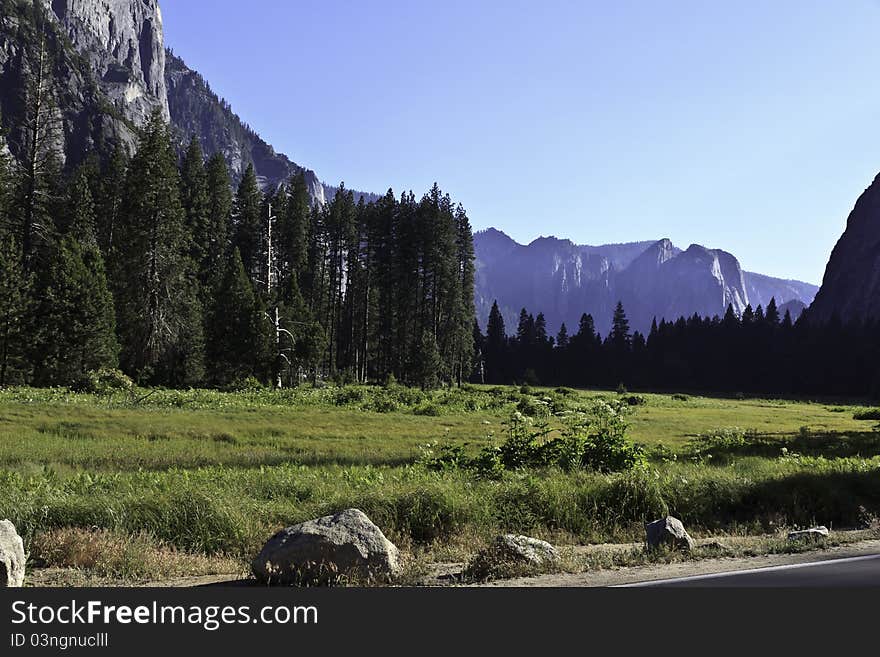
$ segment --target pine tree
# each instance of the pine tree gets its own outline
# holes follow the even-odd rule
[[[478,328],[473,301],[474,297],[475,258],[472,231],[469,219],[463,207],[459,204],[455,214],[457,231],[456,242],[457,247],[458,297],[458,306],[454,329],[457,333],[456,376],[459,385],[471,375],[478,341],[473,333],[473,327]]]
[[[414,363],[412,370],[413,382],[424,390],[433,389],[438,385],[438,373],[441,367],[441,354],[436,340],[430,331],[425,331],[422,335],[419,348],[415,354]]]
[[[34,381],[37,385],[69,385],[77,383],[88,371],[117,366],[118,345],[116,340],[113,301],[108,288],[102,257],[93,234],[87,237],[86,243],[80,243],[71,233],[53,245],[47,267],[41,271],[37,286],[38,294],[33,313],[37,328],[31,340]]]
[[[285,287],[293,274],[300,278],[305,274],[308,263],[308,251],[311,214],[311,200],[305,176],[305,172],[302,170],[291,177],[287,190],[288,196],[285,209],[279,229],[280,239],[280,246],[283,253],[281,272]]]
[[[233,218],[234,229],[233,242],[234,247],[239,249],[244,267],[252,282],[256,284],[260,280],[263,266],[262,255],[262,241],[264,217],[262,210],[262,196],[257,181],[255,170],[251,163],[247,168],[237,191],[235,199]]]
[[[233,199],[229,174],[225,159],[222,154],[218,153],[209,159],[206,168],[206,180],[208,199],[208,214],[207,242],[204,248],[204,259],[201,264],[200,276],[204,284],[212,288],[217,284],[225,268],[225,262],[230,246],[230,238],[232,234],[232,221]]]
[[[504,321],[496,301],[494,301],[489,315],[487,325],[485,354],[486,380],[490,383],[500,383],[506,379],[507,367],[507,339]]]
[[[125,371],[141,381],[171,385],[195,385],[203,376],[203,340],[202,311],[198,299],[194,265],[189,257],[191,239],[186,228],[186,218],[179,196],[180,184],[168,127],[157,111],[146,126],[128,171],[117,245],[114,251],[113,274],[121,350],[121,363]]]
[[[285,356],[282,360],[286,361],[298,381],[303,373],[312,372],[317,368],[326,348],[326,337],[323,329],[314,317],[305,299],[300,291],[296,274],[292,273],[283,295],[284,303],[281,309],[281,324],[286,329],[280,337],[280,344],[276,344],[276,350]],[[285,363],[278,363],[279,368]]]
[[[21,382],[27,368],[26,353],[26,334],[24,326],[27,300],[27,279],[22,268],[21,257],[21,250],[12,234],[5,234],[0,230],[0,388],[14,382]]]
[[[0,234],[9,230],[12,226],[12,219],[10,213],[12,209],[11,204],[13,193],[13,186],[12,165],[4,133],[2,129],[2,115],[0,115]]]
[[[76,239],[84,243],[97,244],[96,237],[96,210],[87,169],[81,165],[74,173],[68,185],[63,211],[58,222],[59,233],[63,235],[72,235]]]
[[[793,326],[793,322],[790,310],[786,309],[785,315],[782,321],[782,326],[783,330],[787,333],[791,330]]]
[[[208,378],[215,385],[223,386],[242,381],[263,371],[270,347],[269,324],[249,278],[246,274],[241,256],[236,247],[229,258],[210,313],[211,319],[208,325],[207,361],[206,366]]]
[[[622,303],[618,302],[613,316],[611,332],[609,336],[609,340],[614,349],[620,352],[624,352],[628,350],[631,344],[632,339],[629,322],[626,316]]]
[[[193,136],[182,161],[180,180],[180,194],[190,240],[189,257],[196,266],[199,284],[202,291],[200,298],[205,300],[209,292],[214,263],[211,258],[212,221],[210,216],[211,206],[208,187],[208,177],[205,166],[203,153],[198,138]]]
[[[19,101],[24,110],[22,122],[22,142],[19,147],[20,173],[13,222],[18,244],[21,249],[23,271],[27,274],[38,269],[41,257],[52,239],[55,228],[52,217],[57,204],[61,165],[57,145],[60,135],[59,114],[55,108],[51,92],[53,77],[52,59],[47,42],[47,33],[51,28],[46,8],[42,4],[35,2],[31,5],[32,19],[37,31],[36,39],[28,44],[21,56],[26,79]]]
[[[569,345],[569,338],[567,328],[564,322],[561,325],[556,338],[556,347],[562,350],[567,349]]]
[[[770,300],[768,304],[765,315],[765,320],[767,324],[773,327],[777,326],[780,321],[780,317],[775,297]]]
[[[98,203],[98,210],[96,218],[96,235],[105,260],[109,261],[111,252],[115,246],[114,242],[116,229],[120,220],[128,163],[128,156],[125,150],[121,145],[117,144],[101,175],[102,182],[100,198],[95,199]]]

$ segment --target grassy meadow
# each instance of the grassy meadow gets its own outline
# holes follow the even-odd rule
[[[10,518],[25,538],[34,565],[76,568],[128,581],[227,571],[235,565],[243,569],[269,535],[280,527],[351,507],[361,508],[415,561],[463,560],[498,532],[522,532],[568,545],[641,540],[643,522],[668,512],[677,515],[695,535],[759,533],[816,523],[853,528],[880,510],[880,432],[876,412],[864,405],[800,400],[728,399],[666,394],[619,395],[612,392],[477,386],[426,392],[406,388],[307,386],[290,391],[253,390],[237,392],[149,390],[92,395],[64,390],[11,389],[0,391],[0,518]],[[506,439],[508,421],[515,411],[557,428],[564,413],[588,406],[598,398],[630,400],[629,438],[645,445],[649,463],[632,471],[606,474],[591,471],[531,468],[488,477],[467,469],[427,468],[427,457],[444,446],[460,446],[470,455]]]

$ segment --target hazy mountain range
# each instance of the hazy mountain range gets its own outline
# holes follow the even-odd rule
[[[117,142],[133,148],[138,128],[156,109],[171,122],[180,149],[194,133],[208,156],[223,153],[236,181],[251,163],[265,189],[275,187],[300,170],[305,170],[313,200],[323,202],[336,192],[315,173],[276,151],[215,94],[206,80],[166,47],[158,0],[40,0],[51,22],[46,31],[47,62],[53,73],[49,91],[58,118],[58,149],[72,166],[91,152],[108,153]],[[772,297],[796,316],[813,301],[817,286],[745,272],[732,254],[695,245],[683,250],[665,240],[598,246],[579,246],[565,239],[541,238],[526,246],[518,244],[499,231],[492,229],[476,235],[477,273],[476,307],[479,321],[484,324],[492,301],[497,299],[511,331],[522,307],[544,313],[553,332],[564,321],[573,332],[582,313],[592,313],[599,330],[606,333],[616,301],[622,301],[635,329],[646,331],[653,318],[723,314],[729,303],[740,314],[748,304],[766,306]],[[818,319],[880,317],[880,181],[875,181],[856,204],[846,231],[834,251],[811,315]],[[32,0],[0,0],[0,111],[13,155],[25,144],[22,94],[32,76],[24,49],[38,40],[39,30],[29,9]],[[375,195],[357,192],[370,201]]]
[[[576,330],[582,313],[592,314],[599,332],[607,333],[617,301],[622,301],[633,330],[648,331],[654,318],[673,320],[696,313],[703,316],[723,315],[730,304],[738,315],[748,306],[766,306],[773,297],[796,318],[812,301],[819,288],[806,282],[779,279],[743,271],[737,258],[725,251],[692,245],[683,251],[667,239],[632,243],[595,246],[577,245],[569,240],[547,237],[540,238],[527,245],[521,245],[499,230],[493,228],[475,234],[476,272],[476,304],[479,322],[484,325],[493,301],[497,300],[509,332],[515,331],[520,311],[524,307],[534,314],[543,312],[550,330],[555,332],[564,321],[570,333]]]

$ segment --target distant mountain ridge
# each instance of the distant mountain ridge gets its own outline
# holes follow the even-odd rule
[[[748,305],[765,307],[772,297],[780,305],[795,301],[808,306],[819,288],[807,283],[779,279],[743,271],[736,257],[725,251],[694,245],[683,251],[667,239],[600,246],[577,245],[569,240],[552,237],[538,238],[528,245],[519,244],[501,231],[492,228],[475,234],[476,276],[475,303],[479,322],[484,326],[493,301],[497,300],[509,332],[515,331],[520,310],[524,307],[533,313],[544,312],[549,330],[555,332],[564,321],[570,333],[575,332],[582,313],[592,314],[599,332],[607,333],[617,301],[622,301],[633,330],[648,331],[654,318],[673,320],[696,313],[702,316],[723,315],[729,304],[740,315]]]

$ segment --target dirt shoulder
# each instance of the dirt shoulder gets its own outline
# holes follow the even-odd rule
[[[655,580],[703,575],[853,557],[880,554],[880,539],[872,539],[835,547],[818,549],[794,554],[774,554],[746,557],[722,557],[672,563],[653,564],[577,573],[560,573],[517,578],[490,582],[479,586],[508,587],[607,587]]]

